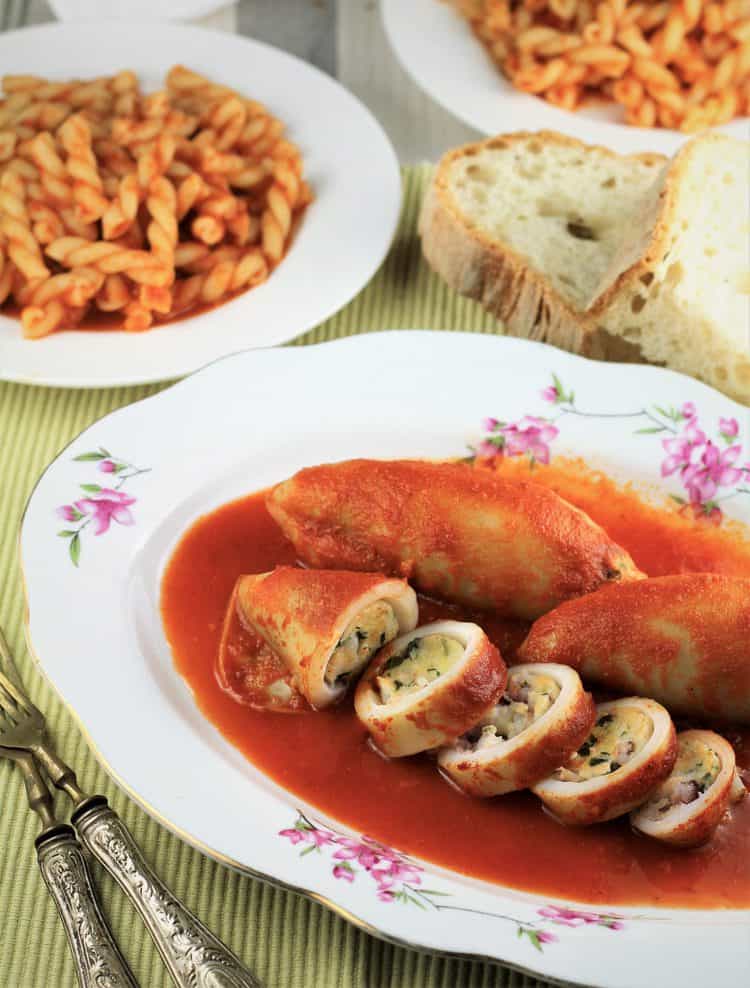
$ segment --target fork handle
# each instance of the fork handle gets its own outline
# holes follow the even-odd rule
[[[178,988],[262,988],[261,984],[241,963],[238,959],[183,903],[179,901],[149,867],[130,833],[103,796],[94,796],[80,804],[75,810],[71,818],[84,845],[119,884],[143,919],[168,970]]]
[[[139,988],[120,952],[102,915],[83,852],[71,827],[60,824],[42,833],[36,840],[37,857],[43,878],[54,900],[65,929],[73,955],[80,988]]]

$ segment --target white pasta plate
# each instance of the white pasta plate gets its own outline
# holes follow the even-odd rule
[[[386,896],[367,868],[368,840],[281,787],[247,761],[204,717],[175,667],[160,616],[160,583],[166,561],[192,521],[233,498],[267,487],[305,466],[355,457],[460,457],[481,438],[486,415],[518,424],[517,435],[547,419],[547,431],[526,434],[539,457],[573,454],[640,489],[681,495],[679,470],[663,475],[667,442],[688,423],[710,436],[723,429],[741,449],[741,462],[750,461],[750,413],[695,380],[659,368],[594,363],[537,343],[474,334],[403,331],[360,336],[318,346],[248,351],[217,361],[166,391],[106,416],[77,437],[44,472],[31,496],[21,525],[20,548],[28,608],[27,639],[37,664],[74,714],[102,763],[122,788],[164,825],[218,861],[315,898],[377,936],[420,949],[495,959],[549,978],[611,988],[649,988],[655,984],[741,988],[750,964],[747,910],[592,905],[533,894],[479,881],[386,848],[376,847],[395,877]],[[721,474],[721,509],[726,518],[750,525],[750,492],[741,471]],[[342,881],[341,858],[355,867]]]
[[[487,136],[518,130],[552,130],[562,132],[588,143],[602,145],[620,153],[655,152],[672,155],[687,136],[671,130],[633,127],[620,122],[619,107],[596,104],[570,113],[539,98],[519,91],[504,78],[466,22],[445,0],[414,0],[407,4],[394,0],[381,0],[384,25],[391,45],[404,69],[427,94],[452,114]],[[749,122],[745,117],[718,129],[747,139]]]
[[[304,216],[287,256],[265,283],[216,308],[140,333],[109,331],[64,331],[40,340],[23,340],[18,321],[0,312],[0,379],[70,387],[118,386],[182,376],[225,354],[250,347],[264,347],[288,341],[335,313],[368,282],[384,258],[395,232],[401,201],[400,173],[394,151],[378,123],[356,98],[330,77],[291,55],[250,39],[189,26],[128,20],[114,23],[105,21],[70,22],[20,30],[0,36],[0,65],[3,73],[37,74],[55,80],[102,75],[127,68],[136,72],[147,90],[159,89],[170,66],[180,62],[259,101],[286,124],[289,138],[300,147],[308,180],[315,197]]]

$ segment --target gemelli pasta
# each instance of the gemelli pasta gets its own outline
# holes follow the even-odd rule
[[[513,86],[573,111],[588,97],[604,97],[621,105],[626,123],[646,127],[663,127],[692,132],[727,122],[750,111],[750,0],[710,2],[703,0],[539,0],[449,0],[466,19]]]
[[[312,200],[299,149],[284,137],[284,126],[265,107],[180,65],[167,74],[165,89],[144,95],[134,74],[128,71],[87,81],[53,82],[33,76],[4,76],[0,101],[0,303],[18,308],[25,337],[37,338],[78,325],[87,313],[108,313],[107,327],[136,332],[260,284],[283,259],[305,206]]]

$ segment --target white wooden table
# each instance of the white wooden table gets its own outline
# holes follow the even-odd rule
[[[377,0],[240,0],[200,22],[253,37],[287,50],[312,63],[337,78],[369,107],[389,134],[402,163],[437,159],[447,148],[475,139],[480,135],[454,118],[424,95],[400,67],[390,49],[383,30]],[[0,30],[53,20],[53,14],[45,0],[0,0]]]

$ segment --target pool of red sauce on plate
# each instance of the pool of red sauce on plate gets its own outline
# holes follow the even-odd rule
[[[526,792],[485,801],[465,796],[443,781],[428,756],[388,761],[372,751],[349,703],[331,712],[290,715],[256,712],[237,703],[220,689],[214,677],[214,663],[227,599],[238,574],[264,571],[295,560],[294,551],[266,511],[261,493],[228,504],[197,521],[181,540],[165,573],[162,591],[163,618],[178,670],[187,680],[202,711],[245,756],[285,788],[332,817],[407,852],[471,876],[548,896],[572,897],[594,903],[685,906],[699,908],[750,906],[750,797],[733,808],[731,821],[722,825],[710,845],[691,851],[673,850],[633,833],[623,820],[583,830],[563,827],[547,816],[535,798]],[[720,528],[685,517],[674,509],[648,507],[634,493],[575,461],[536,469],[533,479],[551,486],[586,511],[631,552],[637,564],[652,576],[687,570],[717,571],[750,576],[750,545],[739,528],[726,523]],[[481,622],[509,658],[524,629],[487,617]],[[742,767],[750,770],[750,730],[726,729]],[[459,613],[457,608],[423,600],[420,618]],[[510,462],[502,471],[514,473],[528,468]]]

